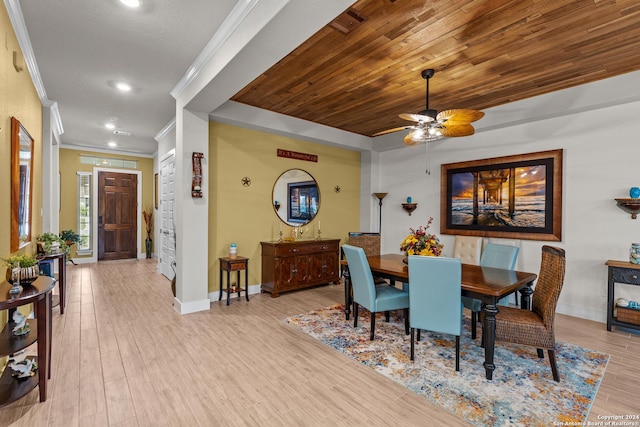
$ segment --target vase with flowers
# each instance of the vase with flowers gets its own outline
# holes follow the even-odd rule
[[[145,223],[147,237],[145,241],[146,258],[152,258],[152,240],[151,236],[153,225],[153,210],[149,209],[142,212]]]
[[[430,256],[441,256],[442,254],[443,245],[435,234],[428,233],[427,231],[433,220],[431,216],[425,226],[420,226],[416,229],[410,227],[410,233],[401,244],[400,249],[407,256],[411,255]]]

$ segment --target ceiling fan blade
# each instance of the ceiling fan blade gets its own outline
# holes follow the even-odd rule
[[[403,130],[411,129],[415,127],[411,125],[406,125],[408,126],[403,126],[385,130],[383,131],[378,132],[372,135],[372,137],[380,136],[383,135]]]
[[[403,140],[404,144],[411,146],[416,145],[422,142],[422,140],[420,139],[416,139],[412,138],[412,132],[411,132],[405,136]]]
[[[437,116],[438,122],[444,122],[455,125],[460,124],[467,124],[478,120],[484,117],[485,113],[477,110],[459,109],[452,109],[441,111]]]
[[[447,122],[446,124],[442,124],[440,131],[442,136],[449,137],[456,137],[469,136],[474,134],[475,130],[472,125],[468,124],[452,124],[452,125]]]
[[[400,118],[407,120],[416,122],[429,123],[434,121],[434,118],[429,116],[418,114],[404,113],[399,115]]]

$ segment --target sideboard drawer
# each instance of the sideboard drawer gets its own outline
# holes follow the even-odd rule
[[[624,283],[629,284],[640,285],[640,270],[628,268],[614,268],[612,270],[613,282]]]
[[[275,256],[299,255],[309,253],[309,246],[290,244],[282,244],[284,245],[279,245],[275,247]]]
[[[321,243],[323,244],[318,244],[310,246],[308,246],[308,252],[310,253],[314,253],[332,251],[337,251],[338,249],[338,244],[336,243]]]

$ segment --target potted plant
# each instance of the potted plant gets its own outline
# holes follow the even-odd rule
[[[31,281],[37,278],[39,274],[38,260],[31,255],[21,254],[15,254],[1,260],[7,268],[6,273],[6,280],[11,283],[17,278],[15,275],[19,275],[21,281]],[[19,270],[14,273],[14,270]]]
[[[151,236],[153,225],[153,209],[148,210],[143,210],[142,214],[144,219],[147,237],[145,241],[146,258],[152,258],[152,240]]]
[[[72,230],[68,229],[70,230],[65,230],[61,231],[60,236],[60,238],[64,241],[67,246],[71,246],[80,242],[80,236]]]
[[[67,246],[64,240],[59,236],[51,232],[47,232],[40,235],[36,238],[38,245],[38,252],[46,254],[56,253],[60,250],[66,250]]]

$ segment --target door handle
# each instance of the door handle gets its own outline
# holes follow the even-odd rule
[[[98,224],[101,225],[102,225],[102,216],[98,216]]]

